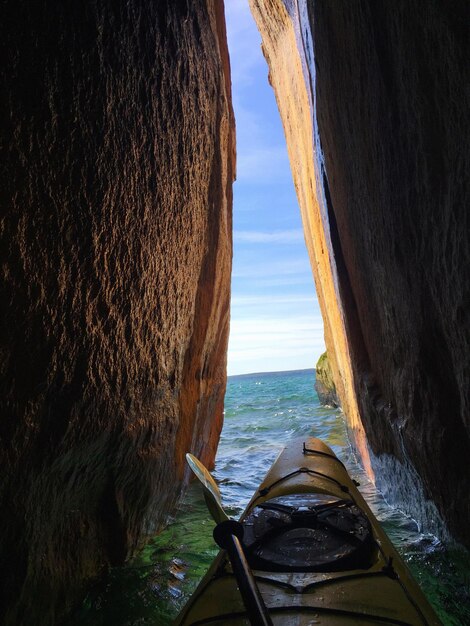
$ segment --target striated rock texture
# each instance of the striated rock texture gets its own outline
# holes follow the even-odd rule
[[[315,376],[316,380],[314,386],[321,404],[325,406],[334,407],[338,407],[339,405],[336,388],[327,352],[325,352],[320,357],[316,365],[316,372]]]
[[[107,565],[122,563],[147,533],[154,531],[173,502],[183,475],[183,455],[189,448],[211,464],[221,428],[226,369],[231,259],[231,184],[234,177],[234,127],[222,0],[144,2],[140,1],[33,2],[5,1],[0,11],[2,51],[1,88],[1,295],[0,558],[3,572],[0,597],[0,622],[8,624],[52,624],[69,608],[86,581]]]
[[[319,145],[318,129],[314,115],[313,95],[314,79],[311,36],[304,40],[299,27],[301,19],[306,23],[305,38],[310,33],[305,5],[299,2],[302,13],[298,14],[298,3],[279,0],[250,0],[251,9],[260,29],[263,40],[263,51],[270,67],[269,79],[274,89],[284,127],[292,173],[301,211],[306,241],[312,265],[318,298],[324,323],[325,340],[336,389],[368,474],[373,478],[373,471],[368,457],[369,453],[354,386],[352,363],[339,290],[338,276],[332,244],[323,184],[323,169]]]
[[[396,466],[409,469],[421,484],[425,498],[431,498],[453,535],[468,546],[470,542],[470,475],[467,468],[470,451],[470,281],[470,244],[468,175],[469,101],[467,74],[469,3],[373,0],[354,2],[250,0],[259,25],[291,152],[291,162],[308,235],[310,221],[318,222],[312,230],[324,228],[331,273],[317,259],[325,253],[321,239],[312,238],[312,261],[325,317],[327,347],[340,399],[349,420],[354,396],[373,456],[375,473],[392,458]],[[311,163],[295,158],[297,138],[303,134],[308,137]],[[325,298],[323,284],[331,282],[334,299]],[[310,209],[312,192],[321,208],[318,214]],[[345,337],[347,352],[337,351],[338,337]],[[309,173],[314,166],[317,180],[314,190]],[[284,57],[295,58],[286,69]],[[413,511],[413,494],[409,494],[408,504]],[[299,90],[305,92],[301,99],[294,96]]]

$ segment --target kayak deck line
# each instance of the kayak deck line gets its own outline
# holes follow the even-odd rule
[[[239,520],[244,529],[243,546],[248,563],[273,624],[277,626],[307,626],[315,613],[321,616],[321,626],[348,626],[373,623],[401,626],[443,626],[366,503],[343,464],[326,444],[315,438],[290,441],[267,474]],[[222,549],[176,621],[179,626],[196,626],[204,624],[242,626],[250,623],[247,611],[239,595],[238,585],[226,553]]]
[[[348,582],[359,579],[363,580],[382,576],[397,582],[409,601],[414,607],[422,619],[422,623],[427,625],[428,623],[420,608],[409,594],[406,588],[400,580],[398,575],[394,569],[392,563],[389,563],[378,570],[371,572],[357,572],[350,574],[343,574],[333,577],[315,581],[303,586],[295,585],[278,579],[270,578],[257,574],[253,575],[256,581],[270,586],[279,587],[290,591],[292,595],[297,595],[310,594],[317,591],[325,586]],[[214,575],[212,580],[224,578],[234,578],[234,574],[225,570],[218,570]],[[317,605],[312,605],[310,608],[320,611],[325,610],[325,608]],[[287,609],[288,607],[297,609],[300,605],[287,605],[281,608]],[[375,619],[385,619],[390,621],[388,617],[375,615]],[[280,607],[268,607],[270,611],[275,610],[279,610]],[[361,616],[367,614],[354,613]],[[406,623],[404,622],[389,622],[392,623]]]
[[[357,579],[363,579],[381,576],[385,576],[395,580],[397,576],[389,575],[391,574],[384,569],[373,572],[356,573],[347,575],[343,575],[333,578],[312,582],[304,586],[296,586],[290,583],[270,578],[257,574],[254,575],[255,581],[276,587],[287,589],[293,594],[299,595],[315,592],[320,588],[324,586]],[[214,575],[213,580],[217,579],[228,578],[235,578],[233,573],[225,571]]]
[[[406,588],[401,582],[398,575],[391,564],[387,564],[382,569],[372,572],[358,572],[315,581],[303,586],[296,586],[290,583],[257,574],[253,575],[257,583],[264,583],[270,586],[279,587],[290,591],[292,595],[297,595],[310,594],[317,591],[325,586],[348,582],[359,579],[363,580],[383,576],[399,583],[403,591],[418,613],[423,620],[423,624],[427,625],[428,623],[420,608],[415,602],[413,598],[409,596]],[[298,608],[332,612],[334,610],[316,605],[312,605],[309,607],[294,604],[281,607],[268,607],[270,611],[284,609],[298,609]],[[225,571],[217,571],[212,580],[224,578],[234,578],[234,573]],[[384,616],[374,615],[374,619],[387,620],[387,623],[402,624],[409,624],[409,622],[396,621],[390,622],[389,618]],[[370,615],[355,612],[353,615],[370,618]]]
[[[299,467],[298,469],[291,472],[283,476],[270,485],[259,490],[259,496],[264,497],[270,492],[272,488],[276,486],[280,483],[293,477],[299,474],[305,473],[321,477],[322,478],[333,482],[337,484],[343,492],[348,493],[349,491],[348,487],[342,484],[334,478],[320,472],[310,469],[306,467]]]
[[[343,462],[337,457],[334,455],[327,452],[322,451],[313,449],[307,447],[305,442],[303,442],[303,454],[306,455],[313,454],[329,458],[337,462],[347,471],[345,466]],[[356,485],[356,481],[352,481],[355,483]]]
[[[320,613],[338,617],[351,618],[355,620],[354,624],[366,623],[370,623],[382,625],[401,626],[414,626],[411,622],[376,615],[338,609],[333,609],[322,607],[294,606],[280,606],[269,609],[271,615],[291,613],[294,611],[299,613],[308,614],[313,613],[316,617]],[[216,616],[202,619],[191,623],[191,626],[202,626],[206,624],[213,624],[217,622],[221,624],[225,624],[232,620],[247,619],[247,612],[235,612],[233,613],[226,613]],[[357,623],[357,619],[362,620]]]

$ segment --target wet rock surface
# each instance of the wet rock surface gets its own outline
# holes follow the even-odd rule
[[[146,3],[130,0],[123,2],[52,3],[5,2],[1,9],[2,73],[1,166],[1,417],[0,436],[1,486],[0,558],[3,568],[0,617],[7,624],[54,624],[76,599],[85,582],[110,565],[122,563],[163,520],[178,491],[184,471],[184,453],[191,449],[211,465],[221,427],[226,374],[231,256],[231,185],[234,175],[234,128],[222,1]]]
[[[316,380],[314,386],[318,396],[319,400],[322,405],[335,408],[340,406],[333,375],[329,361],[327,351],[320,356],[316,365]]]
[[[326,342],[341,403],[350,419],[351,393],[357,399],[359,414],[374,456],[388,453],[404,465],[410,463],[422,482],[425,496],[432,499],[455,537],[470,546],[469,522],[470,516],[468,459],[470,452],[469,402],[470,344],[469,296],[470,252],[468,213],[468,83],[465,79],[468,54],[468,3],[422,2],[331,2],[320,0],[308,3],[250,1],[260,26],[278,102],[291,98],[300,80],[295,76],[290,85],[280,59],[290,54],[299,57],[312,120],[310,136],[315,147],[316,197],[325,210],[320,211],[336,284],[335,296],[341,315],[333,324],[331,312],[322,307],[326,322]],[[312,259],[317,285],[325,281],[325,272],[318,261],[319,245],[314,241]],[[298,188],[300,204],[305,206],[308,190],[303,182]],[[334,337],[344,333],[348,350],[341,352]],[[289,141],[293,122],[280,108]],[[290,157],[294,173],[311,166],[300,164]],[[299,105],[295,114],[298,122],[303,111]],[[287,45],[289,27],[295,33]],[[350,363],[351,376],[344,375]]]

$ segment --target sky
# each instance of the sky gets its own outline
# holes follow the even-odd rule
[[[232,281],[231,326],[228,356],[228,375],[313,368],[324,349],[323,326],[303,233],[299,209],[290,170],[284,134],[273,91],[268,82],[268,67],[260,49],[261,39],[248,7],[248,0],[227,0],[225,6],[232,78],[232,93],[237,131],[237,180],[234,184],[234,247]]]

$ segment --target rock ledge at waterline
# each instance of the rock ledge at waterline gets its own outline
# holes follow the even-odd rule
[[[328,358],[327,351],[319,357],[315,368],[316,372],[315,376],[316,380],[314,386],[318,396],[319,400],[322,405],[335,408],[339,406],[339,400],[337,396],[336,388]]]

